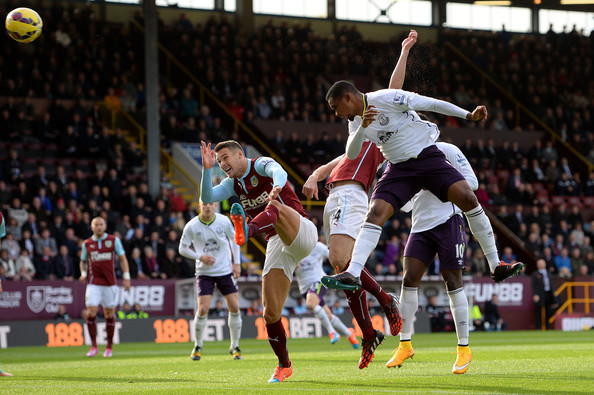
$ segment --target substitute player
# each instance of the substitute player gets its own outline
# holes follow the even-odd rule
[[[329,335],[331,344],[334,344],[340,340],[340,334],[347,337],[352,346],[356,349],[359,347],[359,343],[354,333],[335,315],[331,311],[325,303],[323,298],[327,290],[325,286],[320,283],[321,277],[327,274],[323,271],[323,261],[329,257],[329,248],[323,243],[318,241],[311,254],[301,260],[295,272],[296,279],[299,287],[299,291],[303,296],[306,301],[307,308],[312,311],[327,331]]]
[[[107,344],[103,356],[112,357],[112,344],[115,327],[115,321],[114,312],[117,305],[118,286],[116,285],[115,266],[116,255],[119,257],[123,280],[122,285],[128,291],[130,287],[130,276],[128,263],[122,243],[118,237],[106,233],[106,223],[102,217],[95,217],[91,222],[92,236],[84,241],[82,246],[80,266],[81,274],[79,281],[84,283],[88,281],[85,294],[86,307],[88,312],[87,325],[92,345],[86,357],[93,357],[98,354],[96,338],[97,329],[96,318],[98,306],[102,304],[106,322]]]
[[[305,211],[295,193],[287,181],[287,173],[276,161],[267,157],[247,159],[240,144],[232,140],[217,143],[213,151],[204,141],[201,146],[203,167],[201,185],[201,199],[205,202],[221,201],[235,195],[239,197],[240,204],[234,204],[231,209],[231,216],[235,226],[235,242],[241,246],[251,237],[260,232],[265,232],[268,240],[263,270],[262,290],[264,313],[269,342],[277,357],[279,363],[269,382],[274,383],[281,382],[292,375],[293,370],[286,345],[286,333],[281,321],[281,315],[297,263],[311,253],[318,239],[316,226],[309,220]],[[227,176],[219,185],[212,187],[212,168],[215,163],[215,152],[218,164]],[[248,227],[246,214],[252,218]]]
[[[426,188],[444,202],[451,201],[464,212],[472,232],[479,242],[491,267],[493,281],[498,282],[518,274],[523,267],[523,263],[508,264],[500,262],[491,225],[472,190],[462,175],[446,161],[444,155],[434,144],[440,133],[436,125],[420,118],[416,110],[431,111],[472,121],[478,121],[487,117],[487,108],[479,105],[472,113],[450,103],[398,89],[386,89],[364,94],[348,81],[338,81],[329,89],[326,98],[331,108],[339,118],[349,119],[349,137],[347,141],[346,153],[349,158],[357,158],[366,137],[378,146],[389,163],[384,173],[375,187],[365,222],[357,237],[350,265],[346,272],[321,278],[323,283],[332,288],[355,290],[361,287],[360,275],[365,263],[371,252],[377,245],[384,223],[419,191]]]
[[[374,180],[379,166],[385,159],[378,147],[369,141],[365,141],[356,159],[349,159],[347,155],[343,155],[315,170],[303,186],[303,192],[306,196],[318,198],[318,182],[327,178],[325,185],[329,192],[323,214],[324,231],[329,243],[331,265],[341,271],[346,268],[351,258],[356,238],[365,220],[365,216],[369,208],[368,197],[369,190]],[[366,368],[373,358],[375,349],[382,343],[385,334],[373,328],[364,290],[374,295],[382,307],[390,325],[390,331],[393,336],[399,335],[402,319],[397,307],[396,298],[386,293],[364,267],[361,273],[362,290],[344,290],[351,310],[361,329],[363,336],[363,343],[359,369]],[[415,30],[411,30],[408,36],[402,43],[401,54],[390,79],[390,85],[402,87],[405,78],[406,66],[409,52],[416,42],[418,35]]]
[[[411,341],[414,316],[418,308],[418,286],[423,275],[437,253],[439,258],[441,274],[444,280],[450,301],[450,308],[454,321],[458,340],[457,358],[452,371],[456,374],[462,374],[467,371],[472,357],[469,345],[469,334],[468,319],[469,315],[468,302],[463,285],[462,274],[465,267],[466,253],[466,237],[464,221],[459,208],[450,202],[444,203],[429,191],[423,190],[418,193],[401,210],[412,211],[412,228],[404,252],[404,272],[400,300],[400,310],[403,317],[403,322],[399,346],[392,357],[387,363],[387,367],[401,366],[404,361],[415,354]],[[449,163],[463,175],[473,190],[478,189],[478,181],[468,161],[459,148],[451,144],[441,142],[436,145],[444,154]]]
[[[238,245],[233,242],[234,236],[234,228],[230,219],[224,215],[216,212],[218,203],[205,203],[200,201],[199,206],[200,214],[188,222],[184,227],[179,246],[179,252],[182,256],[195,260],[195,268],[197,280],[197,311],[194,319],[195,345],[190,358],[196,361],[201,359],[201,355],[203,343],[202,338],[207,321],[207,316],[215,285],[224,296],[229,311],[228,318],[228,323],[230,335],[230,354],[237,360],[242,359],[239,343],[242,326],[242,322],[239,310],[238,286],[235,279],[239,277],[241,269],[240,251]]]

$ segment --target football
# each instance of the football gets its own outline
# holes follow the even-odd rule
[[[7,15],[5,25],[8,35],[15,40],[22,43],[30,43],[39,37],[42,31],[43,21],[37,12],[28,8],[16,8]]]

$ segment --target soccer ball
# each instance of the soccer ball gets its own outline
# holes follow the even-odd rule
[[[36,11],[28,8],[16,8],[7,15],[5,25],[8,35],[15,40],[22,43],[30,43],[39,37],[42,31],[43,23],[41,18]]]

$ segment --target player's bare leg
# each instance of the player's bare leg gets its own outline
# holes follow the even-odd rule
[[[292,208],[284,205],[275,199],[269,202],[264,211],[256,216],[247,224],[245,214],[243,208],[237,203],[233,204],[231,208],[231,218],[235,227],[235,242],[240,245],[244,245],[248,238],[252,237],[259,232],[266,232],[273,226],[283,243],[288,246],[291,245],[299,230],[300,222],[300,214]]]
[[[282,242],[287,246],[291,245],[295,239],[299,231],[300,225],[300,214],[291,207],[284,205],[277,201],[274,200],[269,203],[269,206],[274,206],[278,211],[278,218],[274,226],[277,233]]]
[[[96,324],[97,306],[87,306],[87,326],[92,345],[91,348],[87,354],[86,353],[87,357],[95,357],[98,353],[97,343],[96,340],[97,328]]]
[[[292,374],[292,366],[290,361],[286,344],[287,339],[286,334],[281,318],[282,309],[286,300],[290,286],[290,281],[285,274],[283,270],[279,269],[273,268],[263,277],[262,284],[263,307],[264,309],[263,316],[267,329],[269,342],[278,359],[279,364],[269,382],[274,383],[281,382]]]
[[[230,294],[224,295],[229,312],[228,317],[228,323],[230,334],[230,354],[233,355],[233,359],[238,360],[242,360],[241,352],[239,348],[239,340],[241,336],[242,322],[241,316],[239,310],[239,302],[238,293],[236,292]]]
[[[322,281],[326,286],[336,289],[342,289],[354,291],[360,289],[362,285],[360,278],[366,262],[372,250],[376,248],[382,231],[382,227],[386,220],[391,217],[394,212],[393,206],[389,203],[381,199],[372,200],[364,223],[358,235],[354,245],[350,265],[346,271],[333,276],[327,276],[323,277]]]
[[[114,315],[115,311],[115,308],[108,308],[104,307],[104,312],[106,323],[106,328],[107,340],[106,349],[103,355],[105,357],[112,357],[112,348],[113,338],[115,330],[115,319]]]
[[[493,280],[498,283],[504,281],[507,277],[517,276],[523,267],[523,263],[507,264],[499,260],[493,231],[489,220],[468,183],[464,180],[460,180],[449,187],[448,192],[448,200],[458,206],[464,213],[468,221],[471,232],[476,238],[480,244],[491,270]]]

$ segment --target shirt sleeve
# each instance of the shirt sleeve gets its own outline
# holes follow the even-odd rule
[[[233,187],[233,180],[227,177],[217,186],[213,187],[212,182],[212,168],[206,170],[203,166],[202,173],[201,188],[200,197],[203,202],[208,203],[216,202],[225,200],[234,195],[235,195]]]
[[[118,257],[119,256],[124,255],[125,253],[122,243],[119,237],[116,237],[115,240],[115,251]]]
[[[401,111],[413,110],[416,111],[429,111],[439,113],[444,115],[453,116],[460,118],[465,118],[469,112],[451,103],[441,100],[432,98],[401,90],[396,90],[392,100],[396,108]]]
[[[85,244],[83,242],[81,249],[81,256],[80,260],[83,261],[88,261],[88,255]]]
[[[260,157],[255,161],[254,166],[255,171],[260,175],[269,177],[273,179],[274,187],[278,186],[282,187],[286,184],[288,176],[286,171],[273,159],[268,157]]]
[[[470,164],[467,159],[458,147],[454,145],[446,143],[438,143],[437,145],[444,153],[447,159],[465,178],[473,190],[476,190],[478,187],[478,180]]]

